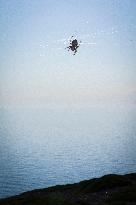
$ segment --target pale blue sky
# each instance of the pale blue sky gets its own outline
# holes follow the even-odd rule
[[[59,0],[0,0],[0,93],[0,105],[34,105],[59,104],[73,104],[101,102],[128,101],[134,102],[136,98],[136,45],[136,0]],[[75,36],[84,43],[80,47],[77,55],[73,56],[72,53],[66,51],[67,42],[71,35]]]

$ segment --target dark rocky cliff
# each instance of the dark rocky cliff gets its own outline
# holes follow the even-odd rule
[[[78,183],[67,185],[60,185],[48,188],[35,190],[23,193],[22,194],[5,199],[1,199],[0,201],[0,205],[136,205],[136,173],[131,173],[133,174],[120,175],[116,175],[114,174],[110,175],[106,175],[100,178],[97,178],[89,180],[82,181]]]

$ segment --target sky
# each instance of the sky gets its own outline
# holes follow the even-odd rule
[[[57,105],[66,104],[84,104],[115,102],[136,102],[136,37],[136,0],[93,0],[60,0],[56,1],[52,0],[0,0],[0,93],[0,106],[13,105],[38,105],[43,106],[49,104]],[[72,35],[78,40],[82,42],[75,56],[70,52],[65,49],[69,44],[69,40]]]

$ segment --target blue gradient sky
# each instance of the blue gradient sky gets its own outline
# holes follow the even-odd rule
[[[0,92],[0,105],[35,105],[58,104],[89,104],[99,102],[136,102],[136,11],[136,0],[66,0],[68,1],[60,0],[56,1],[52,0],[1,0],[0,3]],[[82,41],[79,51],[75,56],[65,50],[67,42],[71,35],[77,36],[78,39]]]

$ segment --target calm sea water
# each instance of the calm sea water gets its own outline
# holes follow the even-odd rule
[[[0,111],[0,198],[17,194],[29,190],[46,187],[58,184],[73,183],[82,180],[100,176],[110,173],[125,173],[136,172],[136,128],[135,124],[136,120],[136,110],[134,105],[124,105],[104,106],[97,106],[84,107],[46,108],[1,108]]]

